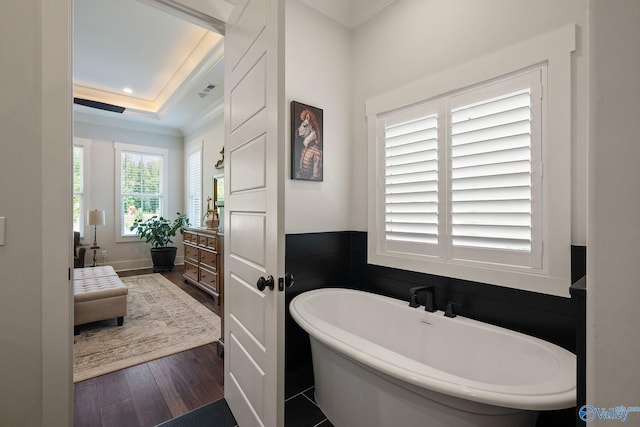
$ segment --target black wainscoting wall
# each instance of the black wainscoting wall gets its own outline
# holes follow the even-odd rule
[[[285,265],[285,271],[293,274],[295,283],[293,287],[286,289],[285,299],[287,307],[293,298],[303,292],[319,288],[334,287],[349,287],[351,266],[351,232],[328,232],[322,233],[290,234],[286,236]],[[285,324],[285,368],[286,372],[285,391],[285,398],[294,396],[314,385],[311,358],[311,351],[307,333],[298,326],[287,310]]]
[[[408,301],[410,287],[433,284],[436,288],[436,305],[439,310],[444,310],[448,302],[459,303],[458,310],[459,315],[522,332],[551,342],[576,353],[576,304],[571,299],[450,278],[367,264],[367,232],[331,232],[326,233],[291,234],[286,236],[286,271],[295,274],[295,285],[286,291],[287,304],[297,295],[308,290],[326,287],[343,287],[359,289]],[[306,333],[300,329],[287,312],[286,331],[286,396],[291,396],[313,385],[310,349]],[[585,275],[586,263],[585,248],[581,246],[572,246],[572,279],[576,280]]]

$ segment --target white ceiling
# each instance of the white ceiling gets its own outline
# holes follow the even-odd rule
[[[194,9],[207,12],[203,16],[212,17],[222,22],[229,18],[235,0],[83,0],[74,2],[74,97],[125,107],[125,113],[119,114],[74,104],[75,120],[97,123],[109,123],[116,119],[123,120],[127,127],[159,126],[177,134],[184,134],[203,123],[222,108],[223,86],[223,37],[198,25],[205,21],[190,16]],[[394,0],[299,0],[348,28],[355,28]],[[187,13],[178,12],[182,17],[176,17],[175,5],[180,5]],[[125,87],[132,88],[133,94],[122,92]],[[206,90],[211,84],[216,88]]]
[[[76,120],[103,123],[107,123],[115,118],[124,120],[132,126],[150,125],[161,126],[177,133],[182,133],[206,119],[221,103],[223,91],[223,37],[165,11],[134,0],[83,0],[74,2],[74,97],[126,107],[124,114],[120,114],[74,105]],[[132,88],[133,94],[122,92],[125,87]],[[210,84],[216,88],[206,90]]]
[[[310,6],[348,28],[355,28],[369,19],[395,0],[298,0]]]

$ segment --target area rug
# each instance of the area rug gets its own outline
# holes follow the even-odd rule
[[[127,313],[122,327],[115,326],[115,322],[100,322],[82,327],[79,335],[75,335],[74,354],[74,383],[210,343],[216,341],[220,336],[220,318],[162,275],[158,273],[127,277],[120,279],[128,286]]]

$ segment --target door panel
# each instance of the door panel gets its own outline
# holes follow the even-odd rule
[[[235,171],[231,179],[233,187],[231,191],[237,191],[246,190],[264,187],[265,183],[265,171],[264,164],[256,164],[252,161],[256,156],[265,157],[266,135],[262,134],[249,142],[242,147],[231,154],[236,166]]]
[[[256,413],[264,413],[263,402],[261,398],[264,387],[265,374],[252,357],[249,350],[245,349],[240,340],[233,333],[230,337],[230,342],[235,348],[239,349],[234,356],[234,358],[229,360],[231,377],[238,387],[246,396],[248,401],[255,402],[254,409]]]
[[[231,69],[235,70],[239,62],[248,51],[250,46],[253,44],[266,27],[266,0],[253,0],[248,4],[236,23],[231,28],[226,31],[227,40],[225,40],[226,50],[225,57],[229,62]],[[238,4],[237,9],[242,7]]]
[[[225,397],[239,424],[244,427],[255,426],[282,427],[284,422],[284,293],[274,289],[257,290],[256,284],[259,278],[269,276],[282,277],[284,272],[284,229],[283,225],[284,157],[284,81],[280,74],[284,70],[283,53],[284,35],[280,27],[283,23],[284,0],[248,0],[236,6],[226,33],[225,44],[225,152],[227,156],[225,168],[225,357]]]
[[[266,223],[264,214],[250,213],[233,213],[230,217],[230,225],[236,229],[233,244],[229,248],[231,256],[241,260],[246,263],[250,263],[262,271],[265,271],[266,237]]]
[[[266,72],[266,58],[262,57],[248,72],[231,91],[229,99],[231,110],[231,128],[234,132],[241,125],[257,113],[265,108],[266,102]]]
[[[250,284],[242,280],[236,276],[232,276],[231,281],[236,290],[230,298],[233,298],[230,302],[235,308],[233,315],[233,320],[250,334],[250,338],[254,340],[258,345],[262,347],[261,351],[264,351],[265,343],[265,326],[264,322],[265,314],[264,302],[265,294],[259,291],[255,288],[255,284]]]

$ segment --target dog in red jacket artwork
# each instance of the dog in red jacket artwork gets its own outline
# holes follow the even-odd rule
[[[292,105],[292,116],[295,120],[294,128],[296,135],[292,135],[295,139],[293,146],[294,154],[292,161],[293,174],[292,178],[302,180],[323,181],[323,159],[321,125],[316,114],[319,113],[321,121],[322,110],[294,102]]]

